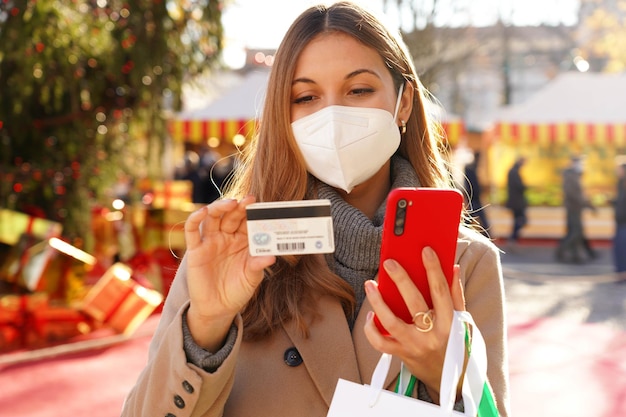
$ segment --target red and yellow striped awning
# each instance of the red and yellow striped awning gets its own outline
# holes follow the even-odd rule
[[[525,123],[515,123],[501,122],[496,125],[496,134],[503,142],[528,143],[546,144],[553,143],[576,143],[581,144],[586,143],[603,144],[626,145],[626,124],[559,123],[547,123],[543,124]]]
[[[231,141],[237,134],[242,135],[249,139],[251,138],[255,128],[255,120],[243,119],[227,119],[225,120],[171,120],[169,123],[169,130],[172,137],[176,142],[187,142],[197,144],[204,142],[213,137],[223,140]]]
[[[459,142],[460,138],[464,135],[465,131],[465,127],[464,123],[460,120],[455,120],[453,121],[445,121],[441,123],[443,129],[445,133],[446,139],[450,146],[455,146]]]
[[[249,139],[253,136],[256,120],[238,119],[214,120],[175,120],[170,121],[168,127],[173,140],[180,143],[186,142],[196,144],[202,143],[213,137],[223,140],[232,141],[233,137],[239,134]],[[442,126],[448,141],[452,146],[456,144],[464,133],[464,126],[463,122],[459,120],[442,122]]]

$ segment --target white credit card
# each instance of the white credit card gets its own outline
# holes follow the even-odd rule
[[[325,199],[312,200],[254,203],[246,206],[249,251],[252,256],[271,255],[283,255],[329,253],[334,252],[334,243],[333,226],[330,211],[330,201]]]

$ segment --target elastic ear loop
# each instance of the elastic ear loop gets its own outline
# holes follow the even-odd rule
[[[396,104],[395,106],[393,119],[396,120],[397,115],[399,111],[400,104],[404,87],[404,83],[400,86],[399,90]],[[406,132],[406,123],[404,120],[400,120],[401,124],[400,131],[402,135]]]
[[[400,86],[399,90],[397,100],[394,111],[393,119],[396,120],[398,113],[401,100],[404,87],[404,83]]]

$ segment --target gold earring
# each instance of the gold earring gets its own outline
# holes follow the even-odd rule
[[[406,133],[406,122],[403,120],[401,120],[401,124],[400,133],[402,134]]]

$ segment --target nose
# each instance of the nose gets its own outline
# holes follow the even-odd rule
[[[345,100],[343,96],[344,95],[334,94],[326,94],[324,101],[323,99],[324,105],[324,107],[335,105],[345,105]]]

